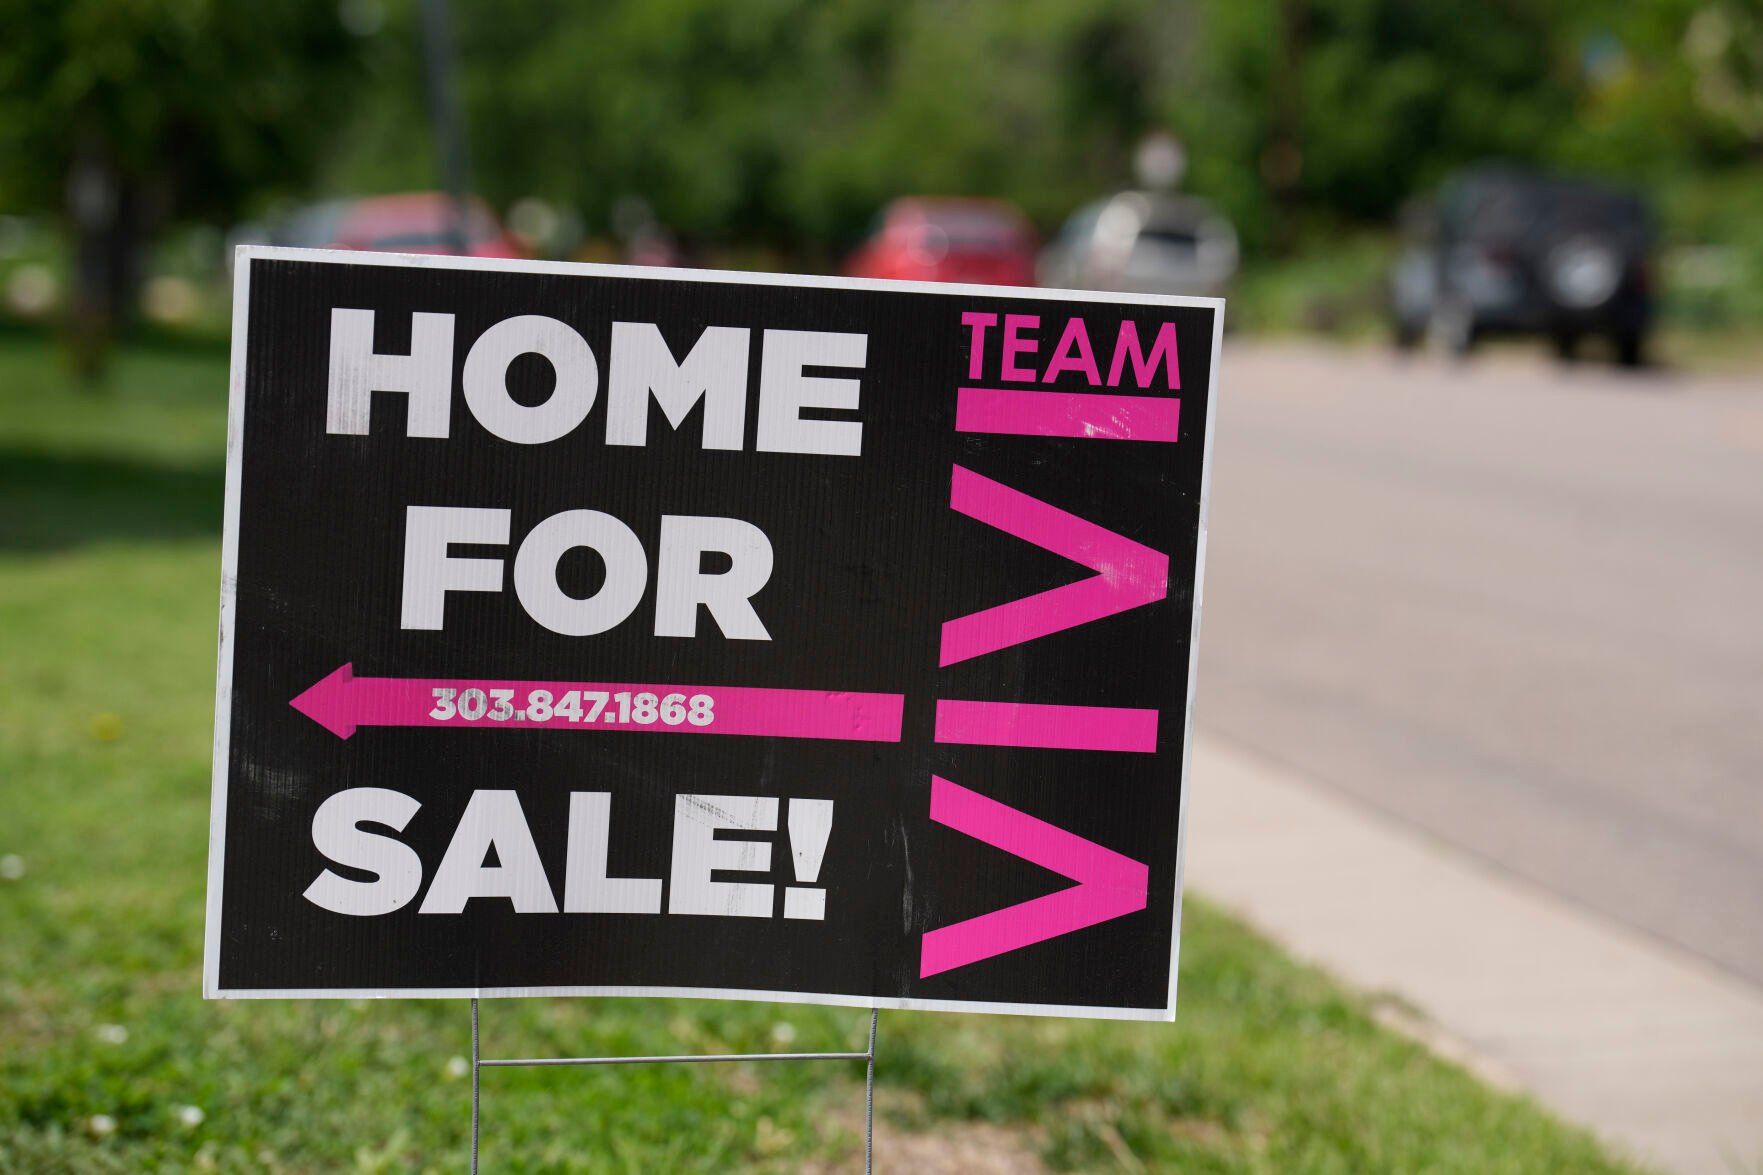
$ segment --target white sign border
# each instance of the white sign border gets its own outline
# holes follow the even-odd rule
[[[224,520],[202,994],[207,999],[330,999],[612,997],[685,998],[828,1005],[872,1009],[938,1011],[1166,1022],[1175,1020],[1193,736],[1194,701],[1225,301],[1221,298],[672,268],[242,245],[235,250],[227,431]],[[1178,800],[1177,848],[1168,996],[1165,1008],[1062,1005],[692,987],[598,986],[451,988],[225,989],[218,982],[236,610],[238,535],[242,470],[251,264],[257,260],[285,260],[341,265],[467,270],[872,291],[1115,304],[1206,308],[1214,311],[1195,561],[1189,667]]]

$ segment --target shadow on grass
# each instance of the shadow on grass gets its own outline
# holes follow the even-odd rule
[[[132,329],[117,345],[117,353],[139,351],[164,355],[215,356],[225,357],[228,353],[230,337],[226,326],[177,328],[142,324]],[[0,316],[0,342],[35,343],[48,347],[61,345],[56,329],[52,325]]]
[[[158,464],[110,455],[50,453],[0,445],[0,551],[53,552],[101,541],[161,541],[218,536],[221,528],[225,470],[219,465],[191,467]]]

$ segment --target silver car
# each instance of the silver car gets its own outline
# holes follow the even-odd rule
[[[1205,201],[1194,197],[1127,191],[1087,205],[1071,216],[1055,240],[1042,251],[1037,265],[1037,282],[1046,287],[1210,296],[1222,295],[1238,267],[1238,238],[1233,226]]]

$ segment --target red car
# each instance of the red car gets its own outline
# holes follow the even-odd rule
[[[433,254],[457,254],[453,229],[453,205],[446,193],[421,192],[325,202],[302,210],[271,232],[271,243],[305,247]],[[525,255],[483,199],[473,196],[465,201],[465,256],[513,258]]]
[[[869,238],[849,259],[845,272],[851,276],[925,281],[1015,285],[1033,285],[1037,242],[1027,218],[1011,204],[997,200],[970,198],[916,198],[898,199],[885,208]]]

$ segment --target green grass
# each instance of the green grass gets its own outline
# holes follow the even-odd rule
[[[1381,339],[1388,334],[1386,307],[1386,274],[1399,249],[1396,240],[1389,233],[1362,232],[1332,236],[1283,261],[1259,260],[1246,265],[1227,303],[1226,318],[1233,328],[1268,336],[1301,333],[1321,334],[1343,339]]]
[[[0,882],[0,1171],[283,1170],[463,1170],[468,1118],[468,1015],[463,1002],[204,1003],[199,997],[225,379],[221,354],[167,350],[125,352],[104,390],[77,390],[42,339],[0,334],[0,855],[22,858],[24,875]],[[1629,1170],[1528,1102],[1495,1092],[1372,1022],[1363,1001],[1281,954],[1203,902],[1189,903],[1180,1019],[1174,1027],[888,1013],[882,1020],[879,1074],[883,1116],[899,1129],[935,1136],[987,1124],[1054,1168],[1283,1172],[1603,1172]],[[852,1162],[860,1152],[860,1071],[822,1066],[676,1066],[562,1071],[504,1070],[485,1075],[486,1170],[780,1170]],[[853,1011],[733,1003],[584,1000],[491,1002],[483,1014],[490,1051],[504,1055],[860,1047],[866,1017]]]

